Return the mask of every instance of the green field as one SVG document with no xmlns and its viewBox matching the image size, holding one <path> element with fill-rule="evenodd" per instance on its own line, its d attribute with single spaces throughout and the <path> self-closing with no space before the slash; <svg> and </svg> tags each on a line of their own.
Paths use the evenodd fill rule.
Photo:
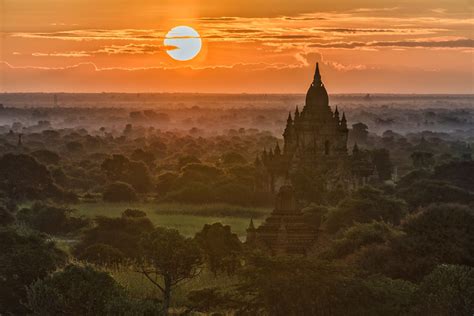
<svg viewBox="0 0 474 316">
<path fill-rule="evenodd" d="M 270 213 L 270 209 L 266 208 L 236 206 L 224 204 L 207 204 L 199 205 L 177 204 L 168 203 L 164 204 L 148 203 L 81 203 L 70 206 L 77 210 L 77 214 L 86 216 L 92 218 L 96 216 L 119 217 L 123 211 L 129 208 L 143 210 L 155 225 L 178 229 L 183 235 L 192 236 L 201 229 L 204 225 L 219 222 L 231 226 L 233 231 L 241 238 L 245 236 L 245 231 L 248 226 L 250 219 L 253 218 L 256 225 L 262 222 L 266 214 Z"/>
</svg>

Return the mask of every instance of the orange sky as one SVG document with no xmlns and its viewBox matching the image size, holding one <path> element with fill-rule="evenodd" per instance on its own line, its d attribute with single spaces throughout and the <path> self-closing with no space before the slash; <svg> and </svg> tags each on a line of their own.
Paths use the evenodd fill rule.
<svg viewBox="0 0 474 316">
<path fill-rule="evenodd" d="M 199 1 L 141 0 L 130 1 L 118 0 L 0 0 L 0 92 L 28 91 L 100 92 L 105 91 L 128 92 L 236 92 L 263 93 L 304 93 L 311 80 L 315 62 L 320 61 L 324 81 L 330 93 L 374 92 L 403 93 L 473 93 L 474 83 L 474 6 L 471 0 L 334 0 L 330 1 L 314 0 L 203 0 Z M 168 30 L 177 25 L 193 26 L 203 37 L 203 50 L 194 60 L 186 62 L 173 61 L 164 50 L 163 39 Z"/>
</svg>

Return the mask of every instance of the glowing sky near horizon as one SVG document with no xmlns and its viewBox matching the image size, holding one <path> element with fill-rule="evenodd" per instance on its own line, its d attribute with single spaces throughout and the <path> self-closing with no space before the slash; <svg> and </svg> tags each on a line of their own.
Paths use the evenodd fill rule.
<svg viewBox="0 0 474 316">
<path fill-rule="evenodd" d="M 315 62 L 320 61 L 323 79 L 330 93 L 375 92 L 400 93 L 474 93 L 474 31 L 473 2 L 468 0 L 341 0 L 331 1 L 275 0 L 271 2 L 260 0 L 184 0 L 180 1 L 124 0 L 97 0 L 93 2 L 82 0 L 2 0 L 0 4 L 0 91 L 133 92 L 217 92 L 304 93 L 311 80 Z M 168 30 L 180 25 L 188 25 L 200 34 L 201 52 L 188 61 L 174 60 L 167 55 L 171 52 L 164 41 Z"/>
</svg>

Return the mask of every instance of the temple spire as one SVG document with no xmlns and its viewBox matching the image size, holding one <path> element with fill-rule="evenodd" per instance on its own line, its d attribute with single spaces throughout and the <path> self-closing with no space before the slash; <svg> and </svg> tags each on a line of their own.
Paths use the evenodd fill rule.
<svg viewBox="0 0 474 316">
<path fill-rule="evenodd" d="M 275 155 L 277 155 L 277 156 L 281 154 L 281 150 L 279 145 L 277 141 L 277 143 L 274 151 Z"/>
<path fill-rule="evenodd" d="M 343 128 L 347 128 L 347 121 L 345 116 L 345 112 L 344 111 L 342 117 L 341 121 L 341 125 Z"/>
<path fill-rule="evenodd" d="M 253 222 L 253 218 L 251 218 L 250 221 L 249 225 L 248 230 L 255 230 L 255 227 Z"/>
<path fill-rule="evenodd" d="M 319 63 L 316 63 L 316 68 L 313 81 L 313 84 L 320 84 L 322 83 L 321 78 L 319 67 Z"/>
<path fill-rule="evenodd" d="M 291 115 L 291 111 L 290 110 L 287 121 L 288 123 L 292 123 L 293 120 Z"/>
</svg>

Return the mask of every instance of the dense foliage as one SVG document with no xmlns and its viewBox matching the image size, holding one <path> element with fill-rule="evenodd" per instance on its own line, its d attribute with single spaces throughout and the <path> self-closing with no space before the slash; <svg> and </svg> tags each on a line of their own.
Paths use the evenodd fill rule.
<svg viewBox="0 0 474 316">
<path fill-rule="evenodd" d="M 254 163 L 259 152 L 280 143 L 283 110 L 257 108 L 214 110 L 194 106 L 170 111 L 107 109 L 47 109 L 37 110 L 0 108 L 13 123 L 0 126 L 0 315 L 146 315 L 207 313 L 211 315 L 436 315 L 472 315 L 474 311 L 474 163 L 471 158 L 472 129 L 451 131 L 453 126 L 471 126 L 466 116 L 473 111 L 407 110 L 388 108 L 348 109 L 363 122 L 352 125 L 348 141 L 369 163 L 357 165 L 356 171 L 367 176 L 364 182 L 348 188 L 326 186 L 321 170 L 303 170 L 289 176 L 298 197 L 305 222 L 317 233 L 317 240 L 305 256 L 273 256 L 244 242 L 242 231 L 222 223 L 247 222 L 256 214 L 259 225 L 273 205 L 273 196 L 255 184 L 266 175 Z M 186 228 L 184 217 L 208 222 L 189 234 L 171 228 Z M 159 203 L 187 203 L 158 214 L 154 206 Z M 436 121 L 440 130 L 418 132 L 420 126 L 431 127 Z M 178 218 L 173 224 L 168 223 L 163 213 Z M 100 216 L 92 211 L 83 211 L 89 207 L 100 210 Z M 122 213 L 116 217 L 111 215 L 113 207 Z M 409 132 L 402 134 L 397 127 L 407 127 Z"/>
</svg>

